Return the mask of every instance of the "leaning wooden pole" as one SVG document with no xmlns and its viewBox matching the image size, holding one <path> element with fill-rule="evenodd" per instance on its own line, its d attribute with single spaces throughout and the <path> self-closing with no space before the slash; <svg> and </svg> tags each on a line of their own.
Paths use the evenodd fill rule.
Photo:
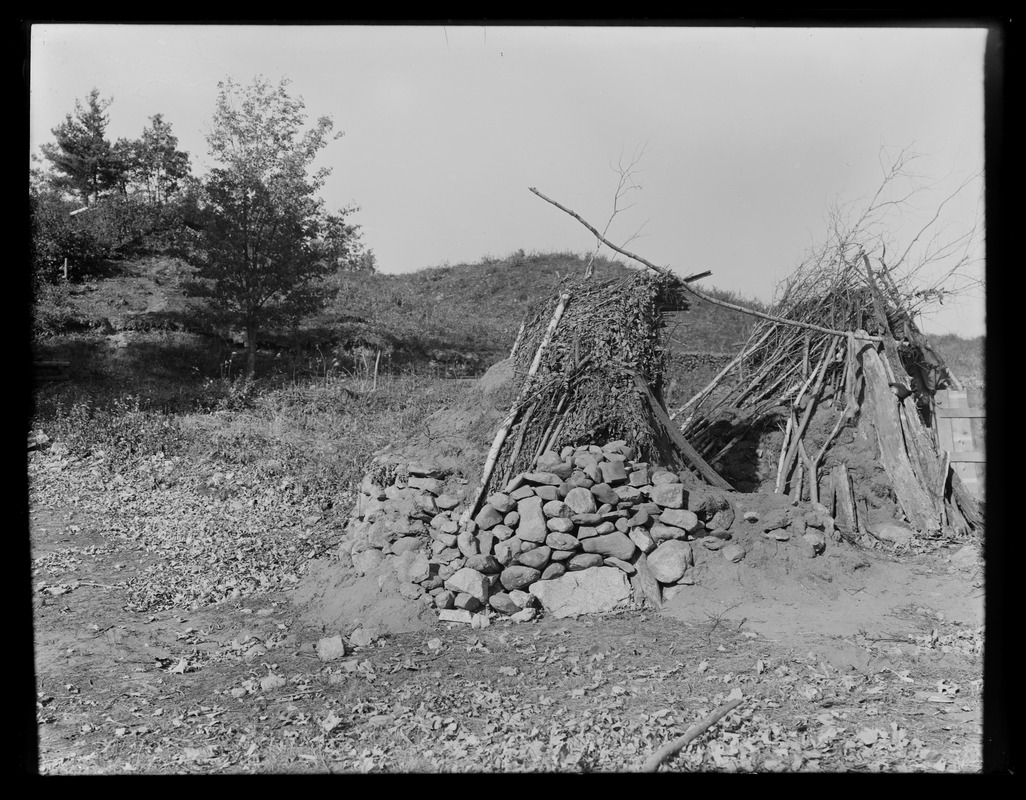
<svg viewBox="0 0 1026 800">
<path fill-rule="evenodd" d="M 508 435 L 510 429 L 515 422 L 529 395 L 531 377 L 535 375 L 540 365 L 545 350 L 548 346 L 569 301 L 570 297 L 569 293 L 562 293 L 550 322 L 537 349 L 520 394 L 502 425 L 497 432 L 487 456 L 480 485 L 473 502 L 462 515 L 461 522 L 468 522 L 476 513 L 489 482 L 499 453 Z"/>
</svg>

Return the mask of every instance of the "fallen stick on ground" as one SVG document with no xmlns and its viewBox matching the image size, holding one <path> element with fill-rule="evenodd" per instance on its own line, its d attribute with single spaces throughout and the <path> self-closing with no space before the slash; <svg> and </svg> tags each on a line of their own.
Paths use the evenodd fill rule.
<svg viewBox="0 0 1026 800">
<path fill-rule="evenodd" d="M 642 771 L 647 772 L 656 772 L 661 763 L 681 750 L 705 731 L 711 727 L 742 702 L 743 697 L 738 697 L 719 708 L 688 730 L 683 736 L 664 745 L 647 760 Z"/>
</svg>

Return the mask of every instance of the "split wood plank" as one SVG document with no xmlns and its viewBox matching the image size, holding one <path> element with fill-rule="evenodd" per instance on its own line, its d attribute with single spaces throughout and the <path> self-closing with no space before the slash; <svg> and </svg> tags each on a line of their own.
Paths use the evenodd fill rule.
<svg viewBox="0 0 1026 800">
<path fill-rule="evenodd" d="M 937 392 L 935 397 L 936 411 L 936 427 L 939 446 L 948 452 L 953 470 L 958 474 L 966 488 L 977 497 L 983 493 L 978 464 L 986 463 L 985 454 L 973 437 L 971 418 L 986 418 L 982 409 L 970 409 L 966 390 L 942 390 Z"/>
<path fill-rule="evenodd" d="M 865 396 L 876 433 L 883 466 L 891 480 L 899 505 L 914 528 L 922 532 L 939 530 L 941 526 L 940 511 L 936 504 L 933 492 L 924 487 L 922 478 L 917 472 L 906 442 L 906 431 L 903 427 L 900 407 L 889 386 L 890 381 L 883 359 L 873 346 L 865 346 L 859 355 L 865 378 Z M 908 430 L 909 437 L 914 436 L 913 430 Z"/>
</svg>

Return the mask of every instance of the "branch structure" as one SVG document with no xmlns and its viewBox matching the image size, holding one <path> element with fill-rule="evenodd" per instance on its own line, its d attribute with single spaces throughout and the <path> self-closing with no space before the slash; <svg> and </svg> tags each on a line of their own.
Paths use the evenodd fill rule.
<svg viewBox="0 0 1026 800">
<path fill-rule="evenodd" d="M 845 336 L 848 332 L 830 329 L 806 322 L 785 319 L 727 302 L 715 299 L 691 287 L 690 282 L 710 273 L 706 272 L 699 275 L 688 276 L 681 279 L 685 289 L 700 299 L 715 305 L 774 322 L 785 325 L 813 330 L 823 333 Z M 601 242 L 620 254 L 632 259 L 663 275 L 674 276 L 669 269 L 659 266 L 636 254 L 626 250 L 609 241 L 593 226 L 575 212 L 543 194 L 533 187 L 529 190 L 542 199 L 575 218 L 595 235 Z M 862 333 L 857 337 L 867 341 L 880 342 L 883 338 Z"/>
</svg>

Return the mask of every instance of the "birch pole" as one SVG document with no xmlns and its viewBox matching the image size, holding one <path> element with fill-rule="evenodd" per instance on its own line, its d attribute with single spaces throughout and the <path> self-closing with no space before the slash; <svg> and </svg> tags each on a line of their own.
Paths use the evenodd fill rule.
<svg viewBox="0 0 1026 800">
<path fill-rule="evenodd" d="M 485 462 L 482 478 L 473 503 L 464 513 L 461 518 L 462 523 L 468 523 L 477 511 L 494 469 L 497 458 L 510 430 L 526 401 L 531 378 L 536 374 L 545 350 L 548 346 L 563 314 L 570 297 L 569 293 L 562 293 L 552 317 L 540 343 L 526 377 L 521 394 L 517 399 L 496 435 Z"/>
</svg>

